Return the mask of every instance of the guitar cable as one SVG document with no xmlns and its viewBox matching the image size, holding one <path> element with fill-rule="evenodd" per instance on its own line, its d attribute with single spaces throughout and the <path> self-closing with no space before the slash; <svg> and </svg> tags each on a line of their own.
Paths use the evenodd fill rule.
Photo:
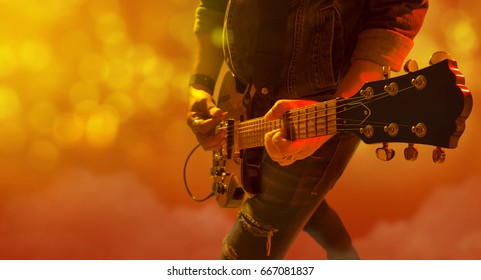
<svg viewBox="0 0 481 280">
<path fill-rule="evenodd" d="M 194 153 L 200 146 L 200 144 L 197 144 L 192 150 L 187 157 L 184 164 L 183 171 L 183 175 L 184 185 L 186 189 L 187 192 L 191 198 L 193 200 L 197 202 L 203 202 L 212 197 L 213 195 L 214 197 L 214 192 L 212 191 L 209 195 L 204 198 L 200 199 L 194 196 L 190 190 L 189 185 L 188 187 L 186 172 L 188 163 L 191 157 Z"/>
</svg>

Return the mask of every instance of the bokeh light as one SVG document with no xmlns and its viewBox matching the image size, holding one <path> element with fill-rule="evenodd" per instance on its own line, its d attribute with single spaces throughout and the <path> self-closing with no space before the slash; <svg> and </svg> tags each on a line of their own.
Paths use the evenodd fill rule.
<svg viewBox="0 0 481 280">
<path fill-rule="evenodd" d="M 60 115 L 55 119 L 52 130 L 54 138 L 61 147 L 67 147 L 71 148 L 80 143 L 82 139 L 84 132 L 84 122 L 80 118 L 73 114 L 64 114 Z"/>
<path fill-rule="evenodd" d="M 21 105 L 20 100 L 17 94 L 13 89 L 5 87 L 0 87 L 0 121 L 12 119 L 19 116 L 21 113 Z"/>
<path fill-rule="evenodd" d="M 20 46 L 19 53 L 19 58 L 21 65 L 25 67 L 29 71 L 34 72 L 38 72 L 44 70 L 48 65 L 52 56 L 50 47 L 48 43 L 41 40 L 30 40 L 25 42 Z"/>
<path fill-rule="evenodd" d="M 58 114 L 58 110 L 56 106 L 52 103 L 47 101 L 39 102 L 34 104 L 28 113 L 27 118 L 31 128 L 36 132 L 42 134 L 46 134 L 51 132 L 53 127 L 54 122 Z"/>
<path fill-rule="evenodd" d="M 155 1 L 103 0 L 0 0 L 2 24 L 0 28 L 0 165 L 0 258 L 27 258 L 24 251 L 28 249 L 38 259 L 50 252 L 54 258 L 73 256 L 70 249 L 80 247 L 78 257 L 102 256 L 135 258 L 188 255 L 181 235 L 170 251 L 164 248 L 171 241 L 157 237 L 179 225 L 163 224 L 165 216 L 177 213 L 170 221 L 193 225 L 192 220 L 181 220 L 186 213 L 202 214 L 195 208 L 178 210 L 178 205 L 193 207 L 182 186 L 182 168 L 186 155 L 198 143 L 185 122 L 187 106 L 187 89 L 192 63 L 194 9 L 198 1 L 180 0 Z M 387 165 L 376 160 L 373 146 L 361 145 L 353 161 L 353 167 L 345 172 L 343 179 L 330 198 L 341 212 L 355 239 L 365 234 L 380 220 L 406 220 L 438 184 L 455 184 L 468 172 L 479 174 L 480 150 L 475 148 L 479 140 L 474 127 L 478 126 L 479 110 L 475 107 L 459 146 L 455 151 L 449 153 L 446 167 L 432 167 L 429 157 L 432 147 L 421 147 L 421 158 L 408 167 L 399 156 Z M 420 67 L 426 67 L 429 55 L 438 50 L 448 51 L 457 61 L 477 104 L 476 95 L 481 89 L 476 79 L 480 50 L 479 13 L 481 2 L 465 0 L 433 1 L 424 26 L 409 57 L 418 60 Z M 160 202 L 161 213 L 152 214 L 159 220 L 144 226 L 149 230 L 156 247 L 146 244 L 144 248 L 122 248 L 134 244 L 116 243 L 106 250 L 103 243 L 87 254 L 82 245 L 97 244 L 100 235 L 110 236 L 134 229 L 123 220 L 127 214 L 137 223 L 155 211 Z M 212 183 L 209 174 L 211 154 L 198 149 L 189 171 L 198 193 L 207 193 Z M 91 212 L 83 213 L 81 207 L 72 207 L 69 214 L 53 206 L 50 215 L 29 216 L 30 211 L 36 214 L 41 205 L 48 208 L 52 200 L 58 200 L 61 207 L 79 200 L 95 206 Z M 125 183 L 124 176 L 137 178 L 128 187 L 132 194 L 144 193 L 152 208 L 143 209 L 144 201 L 125 201 L 134 197 L 117 191 L 116 187 Z M 408 188 L 391 177 L 400 169 L 413 185 Z M 134 215 L 130 210 L 109 212 L 113 209 L 121 210 L 130 203 L 142 205 Z M 55 246 L 58 236 L 76 241 L 68 246 Z M 20 203 L 35 195 L 46 201 L 26 205 Z M 32 227 L 26 232 L 20 232 L 25 228 L 12 226 L 18 221 Z M 205 233 L 207 244 L 221 244 L 221 239 L 207 240 L 213 237 Z M 214 204 L 213 212 L 223 217 L 228 228 L 223 211 Z M 51 223 L 51 236 L 45 233 L 44 222 Z M 9 242 L 23 236 L 36 241 Z M 138 242 L 143 241 L 146 231 L 140 229 Z M 466 158 L 477 153 L 478 157 L 466 164 Z M 100 221 L 88 228 L 93 216 Z M 72 228 L 64 228 L 65 221 L 72 221 Z M 17 216 L 22 210 L 26 217 L 20 220 Z M 216 258 L 219 252 L 215 251 L 208 257 Z M 105 185 L 113 186 L 112 190 L 104 189 Z M 12 210 L 9 217 L 6 210 L 9 206 Z M 220 30 L 212 36 L 218 39 Z M 76 226 L 86 226 L 83 232 Z M 100 190 L 106 193 L 98 198 Z M 222 233 L 214 227 L 218 236 Z"/>
<path fill-rule="evenodd" d="M 44 140 L 39 140 L 32 143 L 27 152 L 27 159 L 31 167 L 40 171 L 51 170 L 55 167 L 59 158 L 60 152 L 59 147 L 50 141 Z"/>
<path fill-rule="evenodd" d="M 8 76 L 16 71 L 18 66 L 18 61 L 17 56 L 14 51 L 12 46 L 9 44 L 5 44 L 0 46 L 0 65 L 2 65 L 2 67 L 0 67 L 0 77 Z"/>
<path fill-rule="evenodd" d="M 100 54 L 96 53 L 91 53 L 86 55 L 81 58 L 81 62 L 78 67 L 79 73 L 82 79 L 91 81 L 100 82 L 105 79 L 106 79 L 109 69 L 106 58 Z"/>
<path fill-rule="evenodd" d="M 478 48 L 479 40 L 477 32 L 478 32 L 474 25 L 477 23 L 464 12 L 460 10 L 448 10 L 442 17 L 446 25 L 444 32 L 445 37 L 449 48 L 453 49 L 457 52 L 464 56 L 472 55 L 474 51 Z"/>
<path fill-rule="evenodd" d="M 164 34 L 171 36 L 170 41 L 184 47 L 186 52 L 190 47 L 192 36 L 192 24 L 192 2 L 174 2 L 155 5 L 159 10 L 146 9 L 137 10 L 150 4 L 146 2 L 133 5 L 125 1 L 109 0 L 104 1 L 74 0 L 62 1 L 50 0 L 40 3 L 30 0 L 12 2 L 2 1 L 0 14 L 8 28 L 0 30 L 5 40 L 0 41 L 0 120 L 2 140 L 0 150 L 5 154 L 15 154 L 20 158 L 26 158 L 30 167 L 48 166 L 52 170 L 69 153 L 83 154 L 84 149 L 91 149 L 85 156 L 95 154 L 96 148 L 114 153 L 119 149 L 138 156 L 144 153 L 131 150 L 144 150 L 148 146 L 154 147 L 163 144 L 156 139 L 138 142 L 136 148 L 126 145 L 131 139 L 131 134 L 123 131 L 126 127 L 134 127 L 136 122 L 140 120 L 142 129 L 136 131 L 135 136 L 147 128 L 145 120 L 151 118 L 148 124 L 159 128 L 176 106 L 167 106 L 172 102 L 185 102 L 185 79 L 179 80 L 179 73 L 188 73 L 186 68 L 188 57 L 181 58 L 184 62 L 178 65 L 170 57 L 171 45 L 165 47 L 165 55 L 162 45 L 154 44 L 154 40 L 167 40 Z M 153 26 L 150 21 L 148 29 L 153 33 L 162 34 L 162 38 L 138 38 L 133 29 L 138 23 L 143 24 L 144 17 L 130 13 L 134 10 L 142 11 L 147 18 L 166 15 L 162 6 L 170 5 L 180 12 L 168 15 L 168 26 L 159 21 Z M 172 85 L 180 81 L 183 85 Z M 148 36 L 152 34 L 139 32 Z"/>
<path fill-rule="evenodd" d="M 117 136 L 118 130 L 119 121 L 118 117 L 118 113 L 115 109 L 110 106 L 101 106 L 91 114 L 86 124 L 86 138 L 90 144 L 94 147 L 99 148 L 103 148 L 111 146 L 114 143 Z"/>
<path fill-rule="evenodd" d="M 9 155 L 14 155 L 22 152 L 25 147 L 27 140 L 27 133 L 24 127 L 16 123 L 7 122 L 0 124 L 0 154 Z"/>
</svg>

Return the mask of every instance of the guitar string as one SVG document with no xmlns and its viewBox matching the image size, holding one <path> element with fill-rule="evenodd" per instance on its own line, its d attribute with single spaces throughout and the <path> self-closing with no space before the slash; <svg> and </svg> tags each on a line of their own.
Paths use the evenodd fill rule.
<svg viewBox="0 0 481 280">
<path fill-rule="evenodd" d="M 390 97 L 389 93 L 387 92 L 383 92 L 373 96 L 373 98 L 368 100 L 367 101 L 357 105 L 357 106 L 352 104 L 357 104 L 358 102 L 351 100 L 356 100 L 354 99 L 361 100 L 366 98 L 361 96 L 362 97 L 351 98 L 340 100 L 342 104 L 331 108 L 323 109 L 323 111 L 327 111 L 337 109 L 342 107 L 351 105 L 352 107 L 349 108 L 345 111 L 354 109 L 373 102 L 378 101 L 381 99 L 385 98 Z M 298 118 L 298 116 L 303 116 L 315 113 L 313 112 L 306 112 L 301 114 L 293 115 L 292 118 Z M 316 106 L 314 105 L 310 105 L 305 107 L 293 109 L 293 111 L 299 110 L 300 111 L 306 108 Z M 408 90 L 413 88 L 415 86 L 411 86 L 398 91 L 398 93 Z M 337 112 L 326 116 L 335 115 L 339 114 Z M 350 101 L 345 103 L 343 101 Z"/>
<path fill-rule="evenodd" d="M 338 114 L 337 109 L 341 107 L 352 106 L 344 111 L 352 110 L 359 107 L 365 107 L 365 105 L 390 96 L 387 91 L 378 94 L 374 94 L 372 98 L 363 102 L 356 101 L 367 99 L 363 96 L 358 96 L 340 100 L 340 105 L 328 108 L 319 108 L 323 103 L 324 107 L 328 101 L 311 105 L 304 107 L 290 110 L 299 112 L 287 117 L 288 120 L 292 120 L 297 119 L 297 124 L 306 123 L 306 125 L 295 127 L 298 131 L 302 130 L 306 133 L 296 133 L 296 130 L 290 130 L 290 136 L 291 140 L 300 139 L 302 134 L 307 136 L 303 138 L 310 138 L 309 133 L 315 137 L 329 134 L 329 130 L 335 128 L 335 132 L 350 131 L 356 131 L 362 128 L 363 124 L 372 126 L 376 128 L 383 127 L 388 124 L 386 123 L 367 121 L 367 117 L 359 123 L 343 123 L 349 121 L 353 121 L 357 122 L 361 120 L 353 120 L 337 118 L 327 121 L 327 126 L 325 119 L 330 116 Z M 251 147 L 262 146 L 265 139 L 261 136 L 273 128 L 277 129 L 282 128 L 283 124 L 282 119 L 266 121 L 261 117 L 239 124 L 237 141 L 243 144 L 246 148 Z M 412 86 L 399 90 L 396 94 L 413 88 L 415 86 Z M 403 124 L 398 125 L 402 127 L 410 127 L 413 125 Z M 319 134 L 318 125 L 325 126 L 319 130 L 324 133 Z M 336 110 L 336 112 L 331 114 L 324 114 L 326 112 Z M 328 123 L 333 121 L 333 126 Z M 314 119 L 315 126 L 312 124 Z M 318 122 L 319 118 L 322 122 Z"/>
<path fill-rule="evenodd" d="M 279 119 L 268 121 L 264 121 L 263 117 L 260 117 L 256 118 L 244 121 L 241 123 L 239 123 L 238 128 L 240 131 L 244 130 L 248 130 L 252 128 L 253 127 L 258 128 L 256 127 L 261 126 L 267 124 L 276 123 L 281 121 L 284 119 Z M 323 102 L 319 103 L 318 103 L 304 107 L 302 108 L 312 108 L 320 105 Z M 365 97 L 354 97 L 352 98 L 344 99 L 346 100 L 362 99 Z M 317 113 L 323 113 L 323 111 L 327 111 L 327 109 L 323 108 L 320 109 L 322 110 L 317 110 Z M 341 106 L 335 106 L 337 107 L 328 108 L 329 110 L 333 110 L 338 108 Z M 302 115 L 306 115 L 314 113 L 315 112 L 307 112 L 309 113 L 305 113 Z M 292 111 L 299 110 L 299 108 L 297 108 L 290 110 Z M 299 116 L 303 116 L 301 115 L 296 115 L 296 117 Z"/>
<path fill-rule="evenodd" d="M 318 126 L 324 124 L 323 119 L 333 115 L 337 115 L 338 112 L 322 115 L 325 112 L 331 110 L 335 110 L 339 108 L 351 105 L 351 107 L 344 111 L 352 110 L 359 107 L 365 107 L 362 106 L 390 96 L 388 92 L 384 92 L 379 94 L 375 94 L 372 99 L 369 100 L 360 104 L 354 100 L 361 100 L 366 98 L 357 96 L 359 97 L 345 99 L 341 101 L 341 105 L 325 109 L 325 108 L 318 109 L 314 111 L 309 111 L 309 109 L 314 109 L 323 103 L 318 103 L 301 108 L 291 109 L 299 112 L 303 111 L 303 113 L 297 113 L 286 118 L 289 120 L 297 119 L 297 121 L 308 122 L 318 119 L 321 119 L 321 123 L 317 122 Z M 265 122 L 262 117 L 247 121 L 239 125 L 238 129 L 239 133 L 247 133 L 255 131 L 260 133 L 266 130 L 265 127 L 272 127 L 279 128 L 279 122 L 283 126 L 281 120 L 266 121 Z M 397 93 L 413 88 L 413 86 L 398 91 Z M 401 124 L 398 126 L 403 126 L 407 127 L 412 126 L 407 124 Z M 366 124 L 373 124 L 376 122 L 367 121 Z M 343 123 L 336 123 L 336 126 L 343 126 Z M 335 118 L 335 122 L 342 120 L 339 118 Z M 354 124 L 348 124 L 348 126 L 352 126 Z M 388 123 L 379 123 L 384 125 Z M 321 114 L 321 116 L 317 116 L 317 114 Z M 359 121 L 357 120 L 349 120 L 352 121 Z M 348 102 L 342 102 L 343 101 L 350 101 Z"/>
<path fill-rule="evenodd" d="M 283 119 L 279 119 L 270 121 L 264 121 L 262 117 L 257 118 L 245 121 L 239 125 L 238 129 L 241 131 L 244 130 L 248 130 L 253 127 L 257 129 L 261 126 L 282 120 Z M 352 101 L 350 102 L 339 106 L 331 107 L 326 109 L 322 108 L 319 110 L 313 112 L 309 112 L 309 111 L 299 114 L 292 115 L 287 118 L 289 120 L 318 113 L 323 114 L 324 111 L 335 110 L 341 107 L 352 104 L 358 103 L 351 100 L 357 99 L 364 99 L 364 97 L 357 97 L 355 98 L 343 99 Z M 304 108 L 314 108 L 323 103 L 315 103 L 317 104 L 310 105 L 305 107 L 292 109 L 291 111 L 296 111 L 307 110 Z M 316 118 L 323 118 L 338 114 L 337 113 L 322 115 Z M 376 101 L 380 98 L 374 100 L 370 100 L 370 102 L 365 102 L 362 104 L 367 104 L 374 101 Z M 359 106 L 352 107 L 349 109 L 354 109 L 363 105 L 357 105 Z M 312 120 L 312 118 L 305 118 L 301 120 Z M 377 97 L 385 93 L 382 93 L 375 96 Z"/>
<path fill-rule="evenodd" d="M 323 113 L 323 111 L 334 110 L 346 105 L 356 103 L 358 103 L 351 100 L 361 100 L 366 98 L 361 96 L 361 97 L 355 96 L 357 97 L 353 97 L 341 100 L 342 101 L 344 101 L 348 100 L 352 102 L 345 104 L 344 104 L 340 106 L 331 107 L 326 109 L 327 108 L 320 108 L 320 110 L 316 110 L 315 112 L 308 112 L 301 114 L 297 114 L 289 117 L 287 117 L 291 119 L 306 115 L 318 113 Z M 264 122 L 263 117 L 247 120 L 239 124 L 239 129 L 250 129 L 251 127 L 255 127 L 269 123 L 279 121 L 284 119 L 280 119 L 269 121 L 265 121 Z M 305 108 L 314 108 L 325 102 L 320 102 L 322 103 L 318 103 L 310 105 L 300 108 L 295 108 L 290 111 L 295 111 L 299 110 L 299 111 Z M 324 115 L 327 116 L 335 115 L 336 114 L 331 114 L 329 115 Z M 385 93 L 387 92 L 382 92 L 384 93 L 378 94 L 378 96 Z M 357 107 L 354 107 L 350 109 L 353 109 Z M 364 102 L 366 103 L 364 104 L 368 103 L 370 102 Z M 320 116 L 323 117 L 325 116 Z"/>
</svg>

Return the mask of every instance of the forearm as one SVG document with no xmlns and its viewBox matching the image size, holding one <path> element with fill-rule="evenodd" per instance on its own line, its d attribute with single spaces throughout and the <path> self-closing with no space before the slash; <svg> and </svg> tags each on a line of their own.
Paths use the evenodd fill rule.
<svg viewBox="0 0 481 280">
<path fill-rule="evenodd" d="M 192 74 L 201 75 L 206 79 L 209 79 L 213 82 L 208 84 L 214 83 L 217 77 L 223 61 L 223 52 L 221 46 L 221 37 L 223 25 L 223 20 L 227 2 L 226 0 L 200 0 L 196 12 L 196 16 L 194 28 L 195 35 L 194 60 Z M 205 90 L 212 94 L 212 86 L 206 87 L 202 83 L 202 79 L 200 79 L 201 83 L 195 83 L 191 85 L 194 87 Z"/>
<path fill-rule="evenodd" d="M 196 33 L 196 44 L 194 50 L 194 63 L 192 73 L 193 76 L 201 79 L 191 79 L 189 90 L 189 108 L 187 116 L 187 123 L 193 130 L 199 142 L 205 150 L 209 150 L 217 148 L 224 142 L 224 134 L 220 133 L 214 133 L 216 125 L 221 121 L 224 115 L 222 111 L 215 106 L 215 102 L 213 96 L 213 88 L 223 60 L 223 54 L 221 49 L 212 43 L 210 33 Z"/>
<path fill-rule="evenodd" d="M 388 0 L 371 0 L 369 3 L 369 10 L 366 21 L 364 25 L 364 29 L 358 37 L 357 45 L 353 55 L 352 60 L 368 60 L 378 64 L 390 66 L 395 71 L 400 71 L 404 60 L 413 47 L 413 40 L 419 31 L 423 23 L 428 7 L 428 0 L 412 0 L 406 1 Z"/>
<path fill-rule="evenodd" d="M 215 45 L 212 41 L 211 35 L 208 33 L 196 33 L 196 43 L 194 51 L 194 63 L 193 67 L 192 74 L 199 74 L 207 76 L 215 82 L 218 75 L 223 62 L 223 53 L 220 47 Z M 207 88 L 199 82 L 198 84 L 192 84 L 192 86 L 198 89 L 203 89 L 212 93 L 210 89 Z"/>
<path fill-rule="evenodd" d="M 222 132 L 216 132 L 215 128 L 222 120 L 225 116 L 221 109 L 216 107 L 213 96 L 214 86 L 223 62 L 223 52 L 221 46 L 220 40 L 223 21 L 223 15 L 227 4 L 227 0 L 200 0 L 196 12 L 196 19 L 194 28 L 195 38 L 195 43 L 193 51 L 193 66 L 191 79 L 189 85 L 189 109 L 187 115 L 187 123 L 191 128 L 204 149 L 209 150 L 219 148 L 223 142 L 226 135 Z"/>
<path fill-rule="evenodd" d="M 337 97 L 348 98 L 352 96 L 357 93 L 366 82 L 375 81 L 380 80 L 384 78 L 384 72 L 383 65 L 367 60 L 361 59 L 354 59 L 350 67 L 339 86 L 337 90 Z"/>
<path fill-rule="evenodd" d="M 388 66 L 395 71 L 399 71 L 406 57 L 413 47 L 413 40 L 421 28 L 428 6 L 428 0 L 410 0 L 406 1 L 388 0 L 371 0 L 369 3 L 369 10 L 364 28 L 358 37 L 356 47 L 352 56 L 351 65 L 339 86 L 336 94 L 341 97 L 347 98 L 355 94 L 366 82 L 380 80 L 384 78 L 384 66 Z"/>
<path fill-rule="evenodd" d="M 196 115 L 192 118 L 199 117 L 206 118 L 210 117 L 208 110 L 210 107 L 214 106 L 213 93 L 213 86 L 217 77 L 222 64 L 223 56 L 221 49 L 212 44 L 209 33 L 196 33 L 196 44 L 194 50 L 194 63 L 192 73 L 192 75 L 200 75 L 212 81 L 210 82 L 200 80 L 196 81 L 191 80 L 189 90 L 191 114 Z"/>
</svg>

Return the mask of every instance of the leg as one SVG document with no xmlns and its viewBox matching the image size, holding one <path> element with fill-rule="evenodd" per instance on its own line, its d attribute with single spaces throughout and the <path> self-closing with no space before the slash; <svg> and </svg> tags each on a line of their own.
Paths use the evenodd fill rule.
<svg viewBox="0 0 481 280">
<path fill-rule="evenodd" d="M 319 205 L 319 206 L 309 220 L 304 229 L 312 238 L 326 250 L 328 259 L 359 259 L 359 255 L 354 248 L 350 237 L 340 218 L 334 210 L 329 206 L 325 200 Z"/>
<path fill-rule="evenodd" d="M 245 202 L 231 231 L 226 238 L 224 242 L 223 258 L 232 259 L 282 259 L 293 240 L 304 227 L 323 200 L 324 196 L 332 187 L 342 173 L 358 143 L 358 139 L 349 134 L 341 134 L 334 137 L 324 145 L 312 156 L 304 160 L 296 162 L 286 167 L 282 167 L 265 156 L 262 166 L 261 194 L 249 199 Z"/>
</svg>

